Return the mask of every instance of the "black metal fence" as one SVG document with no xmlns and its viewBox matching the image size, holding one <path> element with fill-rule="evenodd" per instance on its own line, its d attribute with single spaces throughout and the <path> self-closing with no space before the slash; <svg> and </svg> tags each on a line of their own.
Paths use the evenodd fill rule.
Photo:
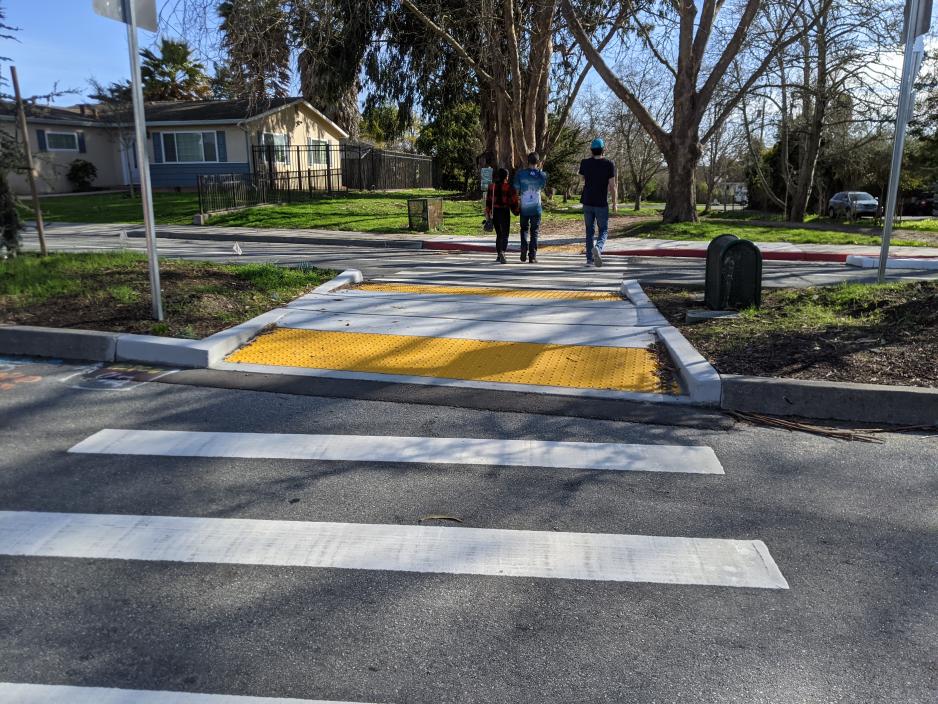
<svg viewBox="0 0 938 704">
<path fill-rule="evenodd" d="M 316 143 L 308 145 L 269 144 L 252 147 L 252 173 L 243 174 L 204 174 L 197 178 L 200 208 L 203 213 L 247 207 L 276 202 L 303 202 L 318 194 L 354 190 L 397 190 L 434 187 L 433 161 L 431 157 L 383 150 L 365 145 Z"/>
</svg>

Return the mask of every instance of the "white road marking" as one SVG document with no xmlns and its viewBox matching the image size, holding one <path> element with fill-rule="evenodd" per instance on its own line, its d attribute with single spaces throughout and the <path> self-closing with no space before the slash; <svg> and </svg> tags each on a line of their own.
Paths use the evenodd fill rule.
<svg viewBox="0 0 938 704">
<path fill-rule="evenodd" d="M 146 690 L 137 690 L 93 687 L 15 683 L 0 683 L 0 704 L 355 704 L 347 702 L 286 698 L 276 698 Z"/>
<path fill-rule="evenodd" d="M 0 555 L 261 565 L 586 580 L 787 589 L 787 583 L 762 541 L 542 531 L 293 521 L 0 511 Z"/>
<path fill-rule="evenodd" d="M 722 466 L 712 449 L 704 446 L 657 445 L 489 439 L 382 436 L 283 434 L 103 429 L 71 448 L 71 453 L 199 457 L 250 458 L 490 465 L 596 470 L 666 472 L 701 474 L 725 474 Z"/>
</svg>

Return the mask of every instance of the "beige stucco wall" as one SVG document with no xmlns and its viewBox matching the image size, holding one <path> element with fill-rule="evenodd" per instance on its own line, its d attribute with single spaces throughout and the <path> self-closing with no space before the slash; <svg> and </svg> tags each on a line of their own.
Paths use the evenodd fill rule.
<svg viewBox="0 0 938 704">
<path fill-rule="evenodd" d="M 288 134 L 292 145 L 307 145 L 309 139 L 325 140 L 333 144 L 338 144 L 340 140 L 340 135 L 320 117 L 305 105 L 299 104 L 287 107 L 270 116 L 250 123 L 253 144 L 258 144 L 258 133 L 268 132 L 273 133 Z"/>
<path fill-rule="evenodd" d="M 94 164 L 97 169 L 97 177 L 93 183 L 94 187 L 120 187 L 124 182 L 117 144 L 111 141 L 110 135 L 103 128 L 62 126 L 35 123 L 29 125 L 29 144 L 38 174 L 37 185 L 40 193 L 66 193 L 74 190 L 66 175 L 71 163 L 77 159 L 84 159 Z M 55 132 L 84 132 L 86 152 L 70 151 L 53 151 L 39 152 L 37 129 Z M 11 185 L 16 193 L 25 194 L 29 192 L 28 180 L 25 175 L 14 174 L 11 179 Z M 2 122 L 0 128 L 9 134 L 13 131 L 12 123 Z"/>
</svg>

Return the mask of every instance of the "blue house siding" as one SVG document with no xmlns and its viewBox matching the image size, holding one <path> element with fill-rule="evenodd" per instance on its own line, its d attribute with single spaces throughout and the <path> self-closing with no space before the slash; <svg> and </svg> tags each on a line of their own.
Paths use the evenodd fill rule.
<svg viewBox="0 0 938 704">
<path fill-rule="evenodd" d="M 225 162 L 221 163 L 150 163 L 151 185 L 156 188 L 190 187 L 194 189 L 197 185 L 197 176 L 201 174 L 217 174 L 246 173 L 250 172 L 249 164 L 245 162 Z"/>
</svg>

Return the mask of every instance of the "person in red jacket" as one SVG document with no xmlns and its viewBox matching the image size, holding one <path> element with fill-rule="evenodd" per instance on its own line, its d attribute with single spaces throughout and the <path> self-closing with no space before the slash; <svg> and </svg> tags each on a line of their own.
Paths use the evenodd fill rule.
<svg viewBox="0 0 938 704">
<path fill-rule="evenodd" d="M 495 171 L 493 182 L 489 185 L 486 197 L 486 218 L 492 222 L 496 233 L 496 246 L 497 256 L 496 263 L 503 264 L 507 263 L 505 256 L 507 249 L 510 230 L 510 218 L 512 213 L 517 215 L 520 207 L 518 194 L 514 187 L 508 182 L 508 171 L 504 168 L 500 168 Z"/>
</svg>

